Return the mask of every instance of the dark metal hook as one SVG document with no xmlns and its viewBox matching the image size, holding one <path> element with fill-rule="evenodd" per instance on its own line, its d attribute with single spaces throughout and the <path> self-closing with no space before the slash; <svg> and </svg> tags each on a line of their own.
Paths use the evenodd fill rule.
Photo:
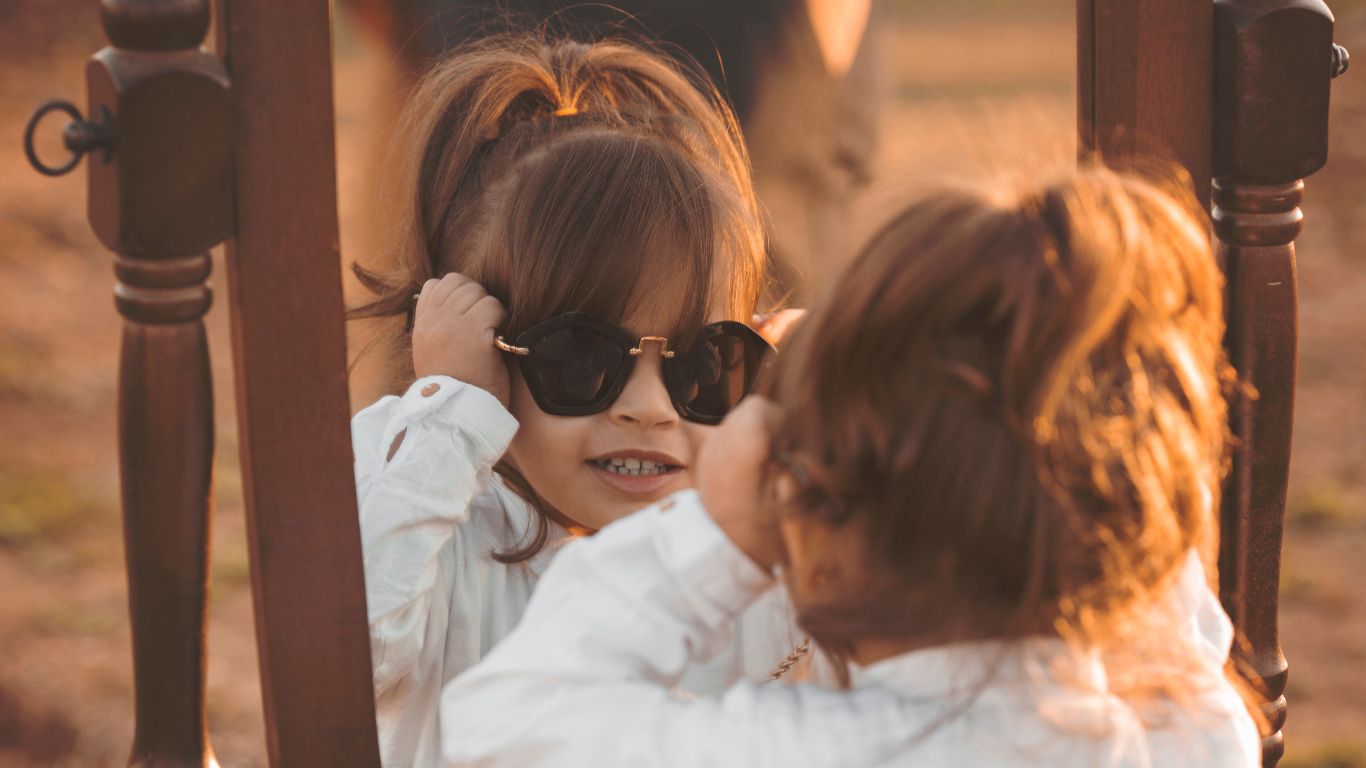
<svg viewBox="0 0 1366 768">
<path fill-rule="evenodd" d="M 1344 46 L 1335 43 L 1332 47 L 1332 78 L 1337 78 L 1346 72 L 1349 68 L 1350 56 L 1348 51 Z"/>
<path fill-rule="evenodd" d="M 84 155 L 95 150 L 101 150 L 102 160 L 108 162 L 113 146 L 113 128 L 112 117 L 106 107 L 101 107 L 99 121 L 86 121 L 76 107 L 67 101 L 53 100 L 45 103 L 36 110 L 29 120 L 24 133 L 24 148 L 27 159 L 38 172 L 48 176 L 61 176 L 73 170 Z M 63 144 L 73 154 L 65 164 L 55 167 L 46 165 L 38 158 L 33 141 L 36 128 L 44 116 L 55 111 L 62 112 L 73 120 L 63 129 Z"/>
</svg>

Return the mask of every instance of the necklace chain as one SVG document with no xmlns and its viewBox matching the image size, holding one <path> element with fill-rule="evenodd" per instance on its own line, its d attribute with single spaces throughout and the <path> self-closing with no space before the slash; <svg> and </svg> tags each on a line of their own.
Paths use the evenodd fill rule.
<svg viewBox="0 0 1366 768">
<path fill-rule="evenodd" d="M 810 638 L 808 637 L 795 647 L 775 668 L 768 678 L 767 681 L 774 681 L 779 679 L 786 673 L 803 657 L 809 653 L 810 642 Z"/>
</svg>

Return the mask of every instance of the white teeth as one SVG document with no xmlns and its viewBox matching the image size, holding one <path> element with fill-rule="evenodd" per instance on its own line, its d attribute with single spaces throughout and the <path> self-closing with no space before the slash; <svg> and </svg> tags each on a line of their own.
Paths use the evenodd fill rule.
<svg viewBox="0 0 1366 768">
<path fill-rule="evenodd" d="M 612 458 L 597 462 L 598 466 L 616 474 L 634 476 L 662 474 L 670 470 L 669 465 L 652 461 L 632 458 Z"/>
</svg>

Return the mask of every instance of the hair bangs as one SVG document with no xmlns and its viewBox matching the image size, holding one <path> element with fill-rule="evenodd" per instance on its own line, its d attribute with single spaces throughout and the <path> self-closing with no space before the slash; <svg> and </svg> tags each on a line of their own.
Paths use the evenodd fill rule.
<svg viewBox="0 0 1366 768">
<path fill-rule="evenodd" d="M 728 217 L 717 205 L 725 199 L 713 180 L 675 149 L 653 138 L 614 132 L 584 131 L 566 136 L 528 157 L 506 194 L 499 233 L 490 244 L 486 265 L 505 265 L 506 273 L 485 279 L 502 296 L 509 311 L 506 330 L 514 335 L 552 316 L 578 310 L 621 325 L 634 316 L 670 317 L 669 328 L 649 329 L 652 333 L 689 334 L 717 312 L 729 317 L 738 310 L 732 297 L 723 295 L 732 270 L 719 263 L 727 237 L 717 237 L 717 220 Z"/>
</svg>

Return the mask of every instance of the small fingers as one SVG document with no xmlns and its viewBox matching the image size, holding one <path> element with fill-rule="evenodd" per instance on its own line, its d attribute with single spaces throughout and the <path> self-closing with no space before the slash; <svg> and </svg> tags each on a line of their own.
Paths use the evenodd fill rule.
<svg viewBox="0 0 1366 768">
<path fill-rule="evenodd" d="M 443 308 L 456 302 L 453 306 L 456 315 L 462 313 L 485 293 L 482 286 L 464 275 L 452 272 L 441 277 L 427 280 L 417 298 L 415 316 L 421 316 L 432 310 Z"/>
<path fill-rule="evenodd" d="M 433 295 L 440 283 L 440 279 L 429 279 L 424 282 L 420 291 L 415 297 L 416 305 L 415 312 L 420 313 L 431 306 Z"/>
<path fill-rule="evenodd" d="M 450 315 L 465 314 L 478 302 L 488 295 L 484 288 L 479 283 L 472 281 L 467 281 L 454 290 L 441 304 L 443 312 Z"/>
<path fill-rule="evenodd" d="M 432 298 L 434 306 L 444 305 L 461 287 L 474 281 L 460 273 L 452 272 L 443 276 L 434 290 Z"/>
<path fill-rule="evenodd" d="M 492 295 L 485 294 L 469 308 L 468 313 L 479 321 L 479 326 L 491 329 L 495 329 L 505 321 L 507 313 L 501 302 Z"/>
</svg>

